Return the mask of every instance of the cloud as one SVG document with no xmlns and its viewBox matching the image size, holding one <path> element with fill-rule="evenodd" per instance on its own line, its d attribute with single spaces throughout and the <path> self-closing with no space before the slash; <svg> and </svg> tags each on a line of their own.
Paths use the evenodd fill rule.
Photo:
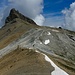
<svg viewBox="0 0 75 75">
<path fill-rule="evenodd" d="M 63 20 L 63 16 L 61 12 L 56 12 L 52 13 L 44 14 L 45 17 L 44 26 L 57 27 L 62 27 L 64 21 Z"/>
<path fill-rule="evenodd" d="M 64 23 L 63 27 L 70 30 L 74 30 L 75 32 L 75 2 L 72 2 L 74 3 L 70 4 L 70 8 L 69 9 L 65 8 L 66 9 L 62 10 L 62 12 L 64 15 Z"/>
<path fill-rule="evenodd" d="M 8 5 L 5 6 L 7 7 L 3 10 L 2 14 L 3 13 L 2 19 L 0 19 L 2 23 L 3 22 L 4 22 L 5 19 L 8 15 L 11 8 L 15 8 L 21 12 L 21 13 L 30 18 L 34 20 L 37 24 L 42 25 L 44 20 L 44 16 L 41 14 L 43 11 L 43 7 L 44 9 L 43 4 L 43 0 L 8 0 Z M 0 25 L 1 25 L 1 24 L 0 23 Z"/>
<path fill-rule="evenodd" d="M 34 20 L 36 23 L 36 24 L 41 25 L 44 23 L 45 19 L 41 14 L 39 16 L 38 14 Z"/>
<path fill-rule="evenodd" d="M 52 16 L 45 18 L 44 25 L 44 26 L 57 27 L 62 27 L 63 21 L 63 16 Z"/>
</svg>

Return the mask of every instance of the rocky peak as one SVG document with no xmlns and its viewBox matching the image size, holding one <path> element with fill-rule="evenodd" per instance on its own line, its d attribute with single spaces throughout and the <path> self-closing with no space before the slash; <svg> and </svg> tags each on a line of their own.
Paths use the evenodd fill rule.
<svg viewBox="0 0 75 75">
<path fill-rule="evenodd" d="M 32 24 L 36 24 L 34 21 L 29 18 L 25 16 L 18 12 L 20 11 L 16 10 L 15 9 L 14 7 L 13 9 L 11 9 L 8 17 L 6 18 L 5 23 L 6 24 L 10 22 L 16 18 L 19 18 L 28 22 Z"/>
</svg>

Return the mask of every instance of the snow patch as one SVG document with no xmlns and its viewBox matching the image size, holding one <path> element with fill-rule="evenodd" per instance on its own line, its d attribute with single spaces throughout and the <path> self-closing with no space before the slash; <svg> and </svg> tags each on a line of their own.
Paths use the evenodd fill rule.
<svg viewBox="0 0 75 75">
<path fill-rule="evenodd" d="M 31 49 L 33 49 L 33 47 L 28 48 Z"/>
<path fill-rule="evenodd" d="M 60 32 L 58 30 L 54 30 L 54 29 L 51 31 L 58 32 Z"/>
<path fill-rule="evenodd" d="M 44 55 L 45 56 L 45 60 L 48 62 L 50 62 L 50 64 L 56 69 L 50 74 L 53 75 L 70 75 L 68 74 L 57 66 L 47 55 L 36 50 L 37 53 L 40 53 Z"/>
<path fill-rule="evenodd" d="M 40 53 L 38 50 L 35 50 L 35 52 Z"/>
<path fill-rule="evenodd" d="M 42 55 L 45 55 L 45 60 L 51 63 L 51 65 L 56 69 L 50 74 L 53 75 L 60 75 L 58 74 L 63 75 L 70 75 L 68 74 L 64 71 L 61 69 L 55 64 L 54 63 L 48 56 L 44 54 Z"/>
<path fill-rule="evenodd" d="M 49 42 L 50 44 L 50 40 L 48 39 L 47 41 L 46 39 L 44 43 L 47 45 Z"/>
<path fill-rule="evenodd" d="M 39 43 L 42 44 L 42 42 Z"/>
<path fill-rule="evenodd" d="M 51 35 L 51 33 L 49 31 L 47 35 Z"/>
</svg>

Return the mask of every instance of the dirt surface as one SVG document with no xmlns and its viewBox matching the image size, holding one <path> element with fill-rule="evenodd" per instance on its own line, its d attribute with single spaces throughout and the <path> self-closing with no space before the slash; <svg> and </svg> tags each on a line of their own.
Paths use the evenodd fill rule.
<svg viewBox="0 0 75 75">
<path fill-rule="evenodd" d="M 45 61 L 45 59 L 43 55 L 39 53 L 34 52 L 36 51 L 25 49 L 16 49 L 16 50 L 5 56 L 1 59 L 0 60 L 0 75 L 51 75 L 51 73 L 54 69 L 50 64 L 49 62 Z"/>
</svg>

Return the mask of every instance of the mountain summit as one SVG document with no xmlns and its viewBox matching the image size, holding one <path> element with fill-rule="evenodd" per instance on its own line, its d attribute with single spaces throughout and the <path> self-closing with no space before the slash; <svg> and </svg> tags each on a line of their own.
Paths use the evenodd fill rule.
<svg viewBox="0 0 75 75">
<path fill-rule="evenodd" d="M 36 25 L 36 23 L 32 20 L 26 17 L 14 9 L 11 9 L 9 16 L 6 18 L 5 22 L 5 26 L 3 26 L 0 30 L 0 75 L 60 75 L 75 75 L 75 32 L 63 29 L 61 27 L 57 28 L 53 28 L 44 26 L 40 26 Z"/>
<path fill-rule="evenodd" d="M 14 8 L 10 10 L 10 13 L 8 17 L 6 18 L 5 23 L 6 24 L 17 18 L 24 20 L 32 24 L 36 24 L 34 21 L 29 18 L 25 16 L 18 12 L 20 11 L 16 10 L 14 9 L 16 8 Z"/>
</svg>

